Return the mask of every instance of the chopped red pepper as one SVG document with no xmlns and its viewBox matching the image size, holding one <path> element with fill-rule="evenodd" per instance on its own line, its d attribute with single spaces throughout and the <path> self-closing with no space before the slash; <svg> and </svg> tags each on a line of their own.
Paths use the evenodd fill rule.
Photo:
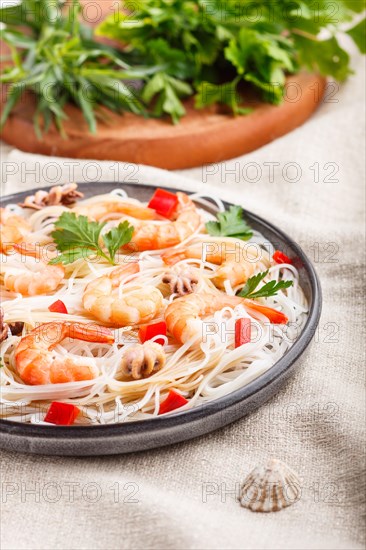
<svg viewBox="0 0 366 550">
<path fill-rule="evenodd" d="M 158 188 L 155 192 L 148 205 L 148 207 L 153 209 L 160 215 L 170 219 L 173 215 L 177 207 L 178 203 L 178 197 L 174 194 L 170 192 L 163 189 Z"/>
<path fill-rule="evenodd" d="M 278 250 L 276 250 L 273 255 L 273 260 L 278 264 L 284 264 L 284 263 L 288 264 L 292 264 L 292 260 L 286 255 L 282 252 Z"/>
<path fill-rule="evenodd" d="M 248 318 L 241 318 L 236 320 L 235 325 L 235 348 L 236 348 L 251 341 L 251 320 Z"/>
<path fill-rule="evenodd" d="M 167 330 L 166 321 L 156 323 L 147 325 L 142 325 L 139 329 L 139 338 L 142 343 L 153 338 L 158 335 L 162 335 L 166 336 Z M 165 341 L 161 337 L 154 342 L 164 345 Z"/>
<path fill-rule="evenodd" d="M 181 407 L 190 402 L 179 393 L 174 390 L 170 390 L 167 397 L 160 405 L 159 411 L 159 415 L 172 411 Z"/>
<path fill-rule="evenodd" d="M 61 300 L 58 300 L 52 304 L 48 307 L 49 311 L 54 312 L 65 314 L 68 314 L 68 311 L 65 305 Z"/>
<path fill-rule="evenodd" d="M 59 402 L 52 402 L 44 420 L 46 422 L 58 425 L 72 425 L 80 412 L 79 408 L 73 405 Z"/>
</svg>

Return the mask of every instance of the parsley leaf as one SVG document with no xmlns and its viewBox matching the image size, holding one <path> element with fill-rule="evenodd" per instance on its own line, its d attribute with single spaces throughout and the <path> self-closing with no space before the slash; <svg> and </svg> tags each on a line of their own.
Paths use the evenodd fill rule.
<svg viewBox="0 0 366 550">
<path fill-rule="evenodd" d="M 316 70 L 323 74 L 329 74 L 339 81 L 343 81 L 351 74 L 351 70 L 349 64 L 350 57 L 348 53 L 342 49 L 335 37 L 320 41 L 312 41 L 302 36 L 295 36 L 294 40 L 299 51 L 299 59 L 302 65 L 307 67 L 311 70 Z"/>
<path fill-rule="evenodd" d="M 195 108 L 200 109 L 217 103 L 225 105 L 230 107 L 234 115 L 244 115 L 253 112 L 251 108 L 239 107 L 242 100 L 237 90 L 238 83 L 239 79 L 237 78 L 232 81 L 222 84 L 215 84 L 208 82 L 201 82 L 197 87 L 198 94 L 195 97 Z"/>
<path fill-rule="evenodd" d="M 264 297 L 268 297 L 273 296 L 277 294 L 279 290 L 283 289 L 288 288 L 293 285 L 293 281 L 281 281 L 277 282 L 273 280 L 267 283 L 258 290 L 256 292 L 255 290 L 259 284 L 268 274 L 268 270 L 258 274 L 248 279 L 248 280 L 243 288 L 239 293 L 238 296 L 246 298 L 253 299 Z"/>
<path fill-rule="evenodd" d="M 60 254 L 55 258 L 48 263 L 53 264 L 58 264 L 60 263 L 66 265 L 74 262 L 80 259 L 88 260 L 94 253 L 93 249 L 84 247 L 74 247 L 76 248 L 71 248 Z"/>
<path fill-rule="evenodd" d="M 159 73 L 155 74 L 145 87 L 142 94 L 142 98 L 146 103 L 150 103 L 155 97 L 156 101 L 153 111 L 153 116 L 160 117 L 165 113 L 170 115 L 174 123 L 178 123 L 180 119 L 186 112 L 180 98 L 192 94 L 192 89 L 190 85 L 184 82 L 163 73 Z"/>
<path fill-rule="evenodd" d="M 116 252 L 124 245 L 131 241 L 134 229 L 133 226 L 129 225 L 128 221 L 124 221 L 104 235 L 103 238 L 104 242 L 113 261 L 115 257 Z"/>
<path fill-rule="evenodd" d="M 366 26 L 365 19 L 363 19 L 355 26 L 347 31 L 347 34 L 349 34 L 356 44 L 361 52 L 364 54 L 366 53 L 366 36 L 365 38 L 366 32 Z"/>
<path fill-rule="evenodd" d="M 78 216 L 72 212 L 63 212 L 59 219 L 55 223 L 55 230 L 51 234 L 57 247 L 61 254 L 51 261 L 50 264 L 69 264 L 81 258 L 86 259 L 96 255 L 100 256 L 112 264 L 114 264 L 116 254 L 120 247 L 130 242 L 134 229 L 127 221 L 121 223 L 116 227 L 112 229 L 101 237 L 101 233 L 106 224 L 88 220 L 87 216 Z M 102 241 L 109 254 L 108 256 L 99 242 Z"/>
<path fill-rule="evenodd" d="M 243 27 L 240 31 L 237 37 L 230 40 L 229 44 L 224 51 L 226 59 L 235 66 L 238 74 L 245 80 L 252 83 L 259 88 L 263 90 L 265 99 L 277 104 L 281 102 L 283 98 L 283 87 L 285 83 L 285 71 L 294 72 L 294 55 L 290 42 L 280 36 L 274 36 L 268 33 Z M 257 69 L 262 66 L 262 70 Z"/>
<path fill-rule="evenodd" d="M 100 234 L 105 224 L 89 220 L 86 216 L 78 216 L 74 213 L 70 212 L 63 212 L 62 214 L 55 224 L 56 231 L 51 234 L 55 241 L 58 249 L 62 252 L 74 247 L 81 246 L 95 248 L 100 236 Z"/>
<path fill-rule="evenodd" d="M 216 222 L 212 221 L 206 222 L 206 228 L 209 234 L 213 236 L 228 236 L 238 238 L 246 241 L 252 237 L 253 233 L 250 227 L 243 218 L 243 210 L 241 206 L 234 205 L 229 208 L 228 211 L 218 213 Z"/>
</svg>

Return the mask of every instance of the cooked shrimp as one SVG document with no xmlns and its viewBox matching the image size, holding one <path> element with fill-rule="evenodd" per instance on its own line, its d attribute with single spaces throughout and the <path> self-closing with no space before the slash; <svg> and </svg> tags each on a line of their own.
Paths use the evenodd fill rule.
<svg viewBox="0 0 366 550">
<path fill-rule="evenodd" d="M 55 291 L 62 281 L 65 273 L 64 268 L 60 265 L 47 265 L 39 262 L 36 266 L 38 270 L 36 271 L 25 270 L 17 273 L 7 273 L 4 277 L 4 286 L 6 290 L 22 294 L 24 296 L 32 296 L 51 293 L 51 292 Z"/>
<path fill-rule="evenodd" d="M 95 379 L 98 374 L 98 370 L 93 358 L 82 357 L 78 358 L 69 356 L 57 357 L 52 351 L 54 347 L 66 338 L 78 339 L 83 341 L 110 344 L 114 343 L 114 336 L 109 329 L 98 325 L 84 324 L 69 322 L 49 322 L 34 329 L 21 339 L 15 350 L 15 366 L 20 377 L 26 384 L 34 385 L 52 384 Z"/>
<path fill-rule="evenodd" d="M 151 220 L 157 217 L 156 211 L 147 207 L 141 206 L 137 204 L 123 201 L 119 201 L 105 201 L 77 207 L 72 210 L 77 214 L 86 216 L 91 219 L 98 220 L 112 218 L 118 218 L 117 214 L 124 214 L 140 220 Z"/>
<path fill-rule="evenodd" d="M 155 342 L 148 341 L 143 344 L 138 344 L 127 347 L 123 354 L 120 366 L 124 376 L 131 377 L 136 380 L 149 377 L 150 376 L 161 369 L 165 365 L 166 357 L 163 346 Z"/>
<path fill-rule="evenodd" d="M 245 249 L 245 242 L 238 240 L 229 244 L 224 240 L 218 238 L 214 239 L 207 237 L 207 241 L 203 236 L 201 240 L 187 246 L 163 253 L 162 258 L 165 264 L 169 265 L 173 265 L 182 260 L 187 259 L 198 259 L 219 265 L 221 265 L 224 261 L 231 260 L 241 261 L 243 259 L 247 259 L 247 255 Z"/>
<path fill-rule="evenodd" d="M 242 262 L 237 262 L 233 260 L 229 260 L 224 262 L 215 272 L 214 278 L 213 276 L 212 281 L 217 288 L 221 289 L 225 289 L 225 281 L 229 281 L 232 287 L 239 285 L 246 282 L 254 273 L 256 269 L 256 263 L 245 260 L 240 261 Z"/>
<path fill-rule="evenodd" d="M 29 222 L 22 217 L 8 211 L 4 208 L 0 208 L 0 250 L 6 254 L 9 253 L 13 245 L 22 241 L 30 233 L 31 229 Z"/>
<path fill-rule="evenodd" d="M 39 252 L 32 244 L 25 247 L 15 244 L 14 248 L 22 255 L 30 256 L 34 257 L 37 261 L 27 264 L 27 269 L 16 269 L 16 273 L 10 271 L 4 275 L 4 286 L 6 290 L 19 293 L 25 296 L 31 296 L 51 293 L 56 290 L 64 278 L 65 270 L 62 265 L 49 265 L 39 260 Z"/>
<path fill-rule="evenodd" d="M 202 342 L 203 330 L 203 323 L 202 318 L 206 317 L 225 307 L 235 307 L 241 304 L 245 306 L 247 310 L 253 310 L 264 315 L 273 323 L 287 323 L 288 319 L 284 314 L 276 310 L 262 305 L 250 300 L 236 296 L 220 295 L 212 293 L 205 293 L 201 294 L 190 294 L 176 299 L 168 306 L 165 312 L 165 318 L 169 332 L 173 335 L 176 340 L 182 344 L 195 336 L 202 336 L 198 339 L 198 343 Z"/>
<path fill-rule="evenodd" d="M 230 248 L 228 248 L 228 243 L 224 240 L 217 239 L 199 242 L 175 251 L 168 252 L 162 255 L 163 262 L 168 265 L 172 265 L 184 259 L 199 259 L 219 265 L 212 278 L 213 282 L 218 289 L 225 289 L 225 281 L 229 281 L 233 287 L 246 282 L 255 272 L 257 265 L 256 257 L 248 252 L 243 241 L 231 239 Z"/>
<path fill-rule="evenodd" d="M 88 284 L 84 292 L 83 299 L 83 308 L 104 323 L 112 324 L 113 326 L 120 327 L 145 323 L 153 319 L 162 307 L 163 303 L 163 297 L 160 291 L 153 286 L 145 286 L 128 292 L 120 297 L 113 294 L 113 290 L 117 289 L 123 277 L 139 272 L 139 264 L 135 262 L 117 268 L 108 275 L 99 277 Z"/>
<path fill-rule="evenodd" d="M 125 247 L 139 252 L 147 250 L 156 250 L 166 248 L 177 245 L 189 237 L 198 229 L 201 224 L 201 217 L 196 208 L 192 200 L 184 193 L 178 192 L 177 194 L 179 203 L 176 220 L 158 223 L 140 222 L 133 221 L 134 231 L 131 243 Z"/>
</svg>

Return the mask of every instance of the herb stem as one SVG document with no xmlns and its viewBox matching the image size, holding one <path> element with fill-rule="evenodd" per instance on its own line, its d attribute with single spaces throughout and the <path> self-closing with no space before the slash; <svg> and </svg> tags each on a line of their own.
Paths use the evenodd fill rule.
<svg viewBox="0 0 366 550">
<path fill-rule="evenodd" d="M 299 29 L 292 29 L 291 31 L 292 33 L 303 37 L 316 42 L 319 42 L 319 40 L 317 37 L 317 36 L 311 34 L 305 31 L 303 31 Z"/>
<path fill-rule="evenodd" d="M 102 248 L 99 247 L 98 251 L 103 258 L 110 264 L 114 266 L 116 263 L 114 261 L 114 257 L 113 259 L 103 252 Z"/>
</svg>

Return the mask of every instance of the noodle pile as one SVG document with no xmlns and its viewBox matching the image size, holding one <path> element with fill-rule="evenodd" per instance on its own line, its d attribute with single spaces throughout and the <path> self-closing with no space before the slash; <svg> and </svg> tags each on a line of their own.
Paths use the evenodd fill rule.
<svg viewBox="0 0 366 550">
<path fill-rule="evenodd" d="M 289 319 L 288 326 L 270 324 L 267 318 L 257 312 L 253 318 L 243 306 L 227 307 L 205 319 L 205 336 L 199 347 L 192 345 L 194 338 L 182 345 L 165 336 L 166 365 L 151 377 L 138 380 L 125 380 L 121 374 L 120 368 L 121 358 L 127 346 L 139 342 L 136 326 L 113 329 L 115 344 L 109 345 L 66 339 L 53 350 L 58 357 L 94 357 L 100 376 L 88 381 L 33 386 L 24 384 L 15 369 L 14 350 L 21 336 L 9 336 L 1 345 L 2 367 L 0 371 L 1 393 L 1 416 L 9 420 L 41 424 L 52 400 L 72 403 L 82 410 L 75 424 L 106 424 L 157 417 L 161 403 L 170 389 L 175 389 L 190 401 L 179 412 L 212 401 L 246 385 L 272 367 L 286 352 L 299 336 L 307 318 L 307 303 L 299 283 L 299 275 L 296 268 L 289 264 L 274 265 L 270 261 L 274 247 L 259 233 L 254 231 L 253 237 L 244 244 L 256 257 L 256 272 L 269 271 L 265 281 L 292 280 L 294 285 L 265 300 L 265 305 L 282 311 Z M 58 299 L 63 301 L 69 313 L 66 320 L 80 322 L 98 322 L 82 308 L 82 295 L 86 285 L 97 277 L 111 272 L 114 268 L 106 263 L 80 260 L 66 266 L 65 280 L 53 294 L 27 297 L 1 289 L 1 300 L 6 323 L 25 322 L 23 334 L 42 323 L 65 320 L 65 315 L 49 312 L 48 307 Z M 178 296 L 169 293 L 162 279 L 168 268 L 161 259 L 162 249 L 133 254 L 133 259 L 140 258 L 140 272 L 126 277 L 121 283 L 118 291 L 120 295 L 145 285 L 153 285 L 163 291 L 165 307 Z M 6 209 L 27 218 L 33 231 L 27 240 L 54 249 L 50 235 L 55 221 L 67 208 L 60 206 L 50 206 L 36 212 L 9 204 Z M 206 291 L 221 293 L 212 283 L 211 276 L 217 266 L 202 259 L 183 259 L 178 265 L 187 265 L 199 280 L 195 293 Z M 2 255 L 1 279 L 8 274 L 37 268 L 37 260 L 17 254 Z M 234 349 L 235 320 L 240 318 L 250 318 L 252 330 L 251 342 Z M 118 189 L 106 195 L 99 196 L 77 203 L 84 206 L 106 200 L 125 200 L 138 204 L 142 203 L 128 197 L 123 190 Z M 199 194 L 191 195 L 205 222 L 214 218 L 204 208 L 213 204 Z M 190 238 L 176 247 L 195 242 L 213 242 L 217 239 L 206 234 L 203 225 Z M 243 285 L 233 288 L 227 280 L 224 288 L 227 294 L 235 295 Z M 218 212 L 225 210 L 221 200 L 210 198 Z M 235 239 L 223 236 L 220 241 L 235 244 Z M 106 229 L 116 223 L 109 215 Z M 126 261 L 127 253 L 119 255 L 119 263 Z M 163 320 L 163 314 L 155 320 Z"/>
</svg>

